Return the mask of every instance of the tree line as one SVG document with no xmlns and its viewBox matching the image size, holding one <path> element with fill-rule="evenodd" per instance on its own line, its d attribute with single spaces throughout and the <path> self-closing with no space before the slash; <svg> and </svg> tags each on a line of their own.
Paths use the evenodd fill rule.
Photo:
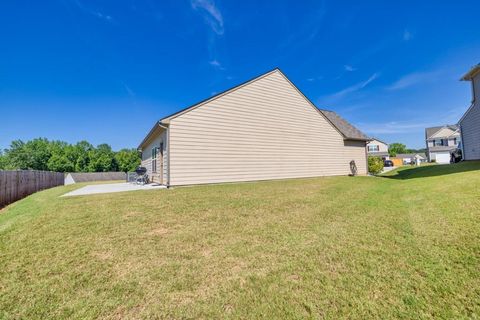
<svg viewBox="0 0 480 320">
<path fill-rule="evenodd" d="M 0 152 L 0 170 L 26 169 L 65 172 L 103 172 L 120 171 L 124 172 L 133 171 L 140 163 L 140 156 L 137 150 L 133 149 L 122 149 L 116 152 L 112 150 L 111 146 L 107 144 L 100 144 L 95 147 L 87 141 L 82 141 L 72 144 L 62 141 L 51 141 L 45 138 L 38 138 L 25 142 L 21 140 L 15 140 L 11 142 L 10 147 Z"/>
<path fill-rule="evenodd" d="M 396 142 L 397 143 L 393 143 L 389 144 L 389 155 L 393 157 L 394 157 L 398 154 L 402 154 L 419 153 L 426 153 L 426 149 L 408 149 L 405 144 L 400 143 Z"/>
</svg>

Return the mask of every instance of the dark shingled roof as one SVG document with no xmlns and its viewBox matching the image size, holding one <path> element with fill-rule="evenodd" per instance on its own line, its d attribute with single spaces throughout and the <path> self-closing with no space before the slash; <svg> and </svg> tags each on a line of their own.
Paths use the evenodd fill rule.
<svg viewBox="0 0 480 320">
<path fill-rule="evenodd" d="M 360 140 L 364 140 L 366 141 L 371 139 L 347 121 L 341 117 L 336 113 L 332 111 L 319 109 L 334 126 L 343 134 L 346 139 Z"/>
<path fill-rule="evenodd" d="M 452 151 L 456 149 L 458 147 L 454 146 L 432 146 L 427 149 L 431 152 L 440 151 Z"/>
<path fill-rule="evenodd" d="M 368 155 L 371 156 L 383 157 L 384 156 L 389 156 L 389 153 L 387 152 L 372 152 L 367 151 Z"/>
<path fill-rule="evenodd" d="M 416 155 L 418 155 L 424 158 L 426 158 L 426 154 L 424 153 L 412 153 L 408 154 L 398 154 L 394 157 L 399 158 L 405 159 L 412 158 Z"/>
<path fill-rule="evenodd" d="M 440 126 L 427 128 L 425 129 L 426 131 L 426 135 L 427 139 L 429 138 L 437 132 L 443 128 L 446 127 L 450 128 L 450 129 L 455 131 L 455 130 L 459 129 L 459 126 L 457 125 L 443 125 L 445 126 Z"/>
<path fill-rule="evenodd" d="M 263 74 L 215 95 L 190 106 L 167 116 L 157 121 L 153 127 L 139 145 L 137 149 L 141 149 L 142 146 L 158 126 L 161 123 L 169 118 L 175 117 L 196 107 L 206 102 L 214 100 L 230 92 L 270 74 L 278 71 L 310 104 L 319 110 L 330 122 L 343 135 L 345 139 L 367 141 L 371 139 L 364 134 L 344 119 L 334 112 L 317 108 L 314 103 L 305 96 L 302 91 L 295 86 L 283 73 L 278 67 L 272 70 Z"/>
</svg>

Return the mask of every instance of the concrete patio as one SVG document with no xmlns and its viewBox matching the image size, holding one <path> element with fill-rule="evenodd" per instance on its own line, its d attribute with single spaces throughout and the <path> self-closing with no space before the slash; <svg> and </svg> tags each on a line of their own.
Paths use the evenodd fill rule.
<svg viewBox="0 0 480 320">
<path fill-rule="evenodd" d="M 123 192 L 143 190 L 149 190 L 166 189 L 166 186 L 157 184 L 137 185 L 139 184 L 125 183 L 102 184 L 90 185 L 80 188 L 62 195 L 62 197 L 71 196 L 98 194 L 108 193 Z"/>
</svg>

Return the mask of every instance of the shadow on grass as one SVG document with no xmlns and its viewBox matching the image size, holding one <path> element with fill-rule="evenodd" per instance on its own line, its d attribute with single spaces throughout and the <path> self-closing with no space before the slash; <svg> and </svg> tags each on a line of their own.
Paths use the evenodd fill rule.
<svg viewBox="0 0 480 320">
<path fill-rule="evenodd" d="M 384 178 L 404 180 L 411 179 L 431 177 L 465 172 L 472 171 L 480 170 L 480 161 L 465 161 L 467 162 L 456 163 L 458 164 L 436 165 L 430 165 L 418 167 L 402 167 L 398 169 L 381 176 Z"/>
</svg>

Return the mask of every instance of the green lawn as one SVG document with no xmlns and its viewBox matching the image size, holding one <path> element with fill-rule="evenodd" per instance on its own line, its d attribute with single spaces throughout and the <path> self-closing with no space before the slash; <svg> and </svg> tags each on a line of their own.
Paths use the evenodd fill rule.
<svg viewBox="0 0 480 320">
<path fill-rule="evenodd" d="M 453 165 L 404 168 L 382 177 L 337 177 L 205 186 L 64 198 L 58 196 L 79 186 L 58 187 L 35 194 L 0 211 L 0 319 L 185 318 L 291 318 L 366 319 L 420 318 L 451 319 L 480 318 L 480 162 L 470 162 Z"/>
</svg>

